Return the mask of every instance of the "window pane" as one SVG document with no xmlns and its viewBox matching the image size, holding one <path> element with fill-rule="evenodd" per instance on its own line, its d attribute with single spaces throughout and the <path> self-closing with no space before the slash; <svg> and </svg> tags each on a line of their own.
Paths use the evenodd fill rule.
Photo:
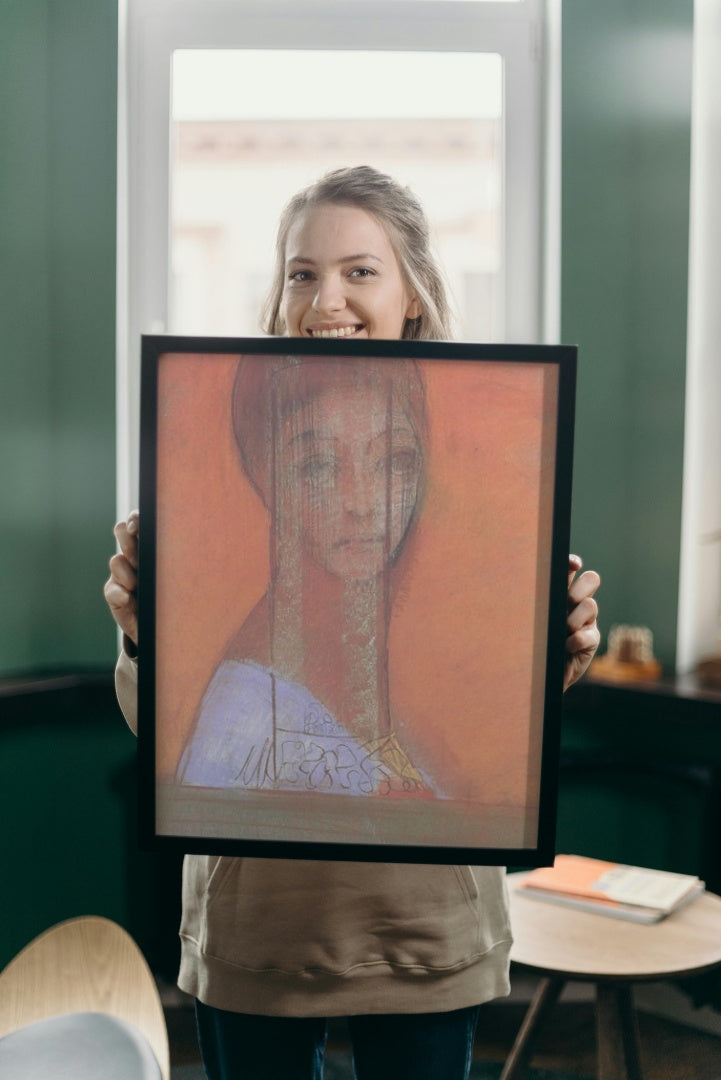
<svg viewBox="0 0 721 1080">
<path fill-rule="evenodd" d="M 431 221 L 435 250 L 446 272 L 458 318 L 458 337 L 491 341 L 499 334 L 502 261 L 502 60 L 496 54 L 290 51 L 192 51 L 174 53 L 171 227 L 170 331 L 175 333 L 258 334 L 259 315 L 271 276 L 275 230 L 282 207 L 296 191 L 329 170 L 347 165 L 371 164 L 411 187 L 423 201 Z"/>
</svg>

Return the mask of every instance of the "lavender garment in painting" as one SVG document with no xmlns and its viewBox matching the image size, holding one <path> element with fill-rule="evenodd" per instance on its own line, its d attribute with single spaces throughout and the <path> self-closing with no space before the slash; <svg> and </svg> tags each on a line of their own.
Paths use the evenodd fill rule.
<svg viewBox="0 0 721 1080">
<path fill-rule="evenodd" d="M 434 790 L 428 778 L 412 766 L 393 734 L 365 744 L 358 743 L 307 688 L 284 678 L 251 661 L 225 660 L 219 665 L 203 697 L 196 726 L 182 756 L 177 775 L 181 783 L 193 786 L 327 792 L 336 794 L 365 795 L 397 789 L 400 781 L 404 790 Z"/>
</svg>

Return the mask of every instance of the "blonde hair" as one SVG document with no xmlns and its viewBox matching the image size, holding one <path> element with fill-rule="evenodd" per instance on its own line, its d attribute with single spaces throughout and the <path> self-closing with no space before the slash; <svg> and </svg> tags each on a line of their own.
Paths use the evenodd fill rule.
<svg viewBox="0 0 721 1080">
<path fill-rule="evenodd" d="M 281 215 L 277 235 L 274 280 L 264 308 L 262 327 L 267 334 L 282 336 L 286 331 L 281 309 L 285 280 L 285 260 L 288 233 L 296 218 L 308 208 L 328 203 L 358 207 L 373 215 L 385 228 L 393 247 L 405 280 L 420 302 L 421 313 L 417 318 L 406 319 L 401 335 L 403 339 L 448 340 L 452 337 L 450 308 L 442 274 L 431 252 L 428 222 L 421 203 L 413 193 L 390 177 L 369 166 L 356 166 L 339 169 L 327 174 L 292 198 Z"/>
</svg>

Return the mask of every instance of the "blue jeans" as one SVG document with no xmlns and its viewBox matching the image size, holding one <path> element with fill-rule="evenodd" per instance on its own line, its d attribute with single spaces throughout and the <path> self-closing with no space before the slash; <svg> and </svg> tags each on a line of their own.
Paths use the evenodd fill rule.
<svg viewBox="0 0 721 1080">
<path fill-rule="evenodd" d="M 195 1002 L 201 1053 L 208 1080 L 321 1080 L 327 1032 L 326 1018 L 293 1018 L 258 1016 L 224 1011 Z M 467 1080 L 471 1066 L 474 1035 L 479 1010 L 478 1006 L 450 1012 L 425 1014 L 368 1015 L 348 1017 L 352 1045 L 354 1069 L 357 1080 Z"/>
</svg>

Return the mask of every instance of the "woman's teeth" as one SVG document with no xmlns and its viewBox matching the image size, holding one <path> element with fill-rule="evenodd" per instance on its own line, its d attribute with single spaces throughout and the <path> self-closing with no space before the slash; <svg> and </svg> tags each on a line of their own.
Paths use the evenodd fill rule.
<svg viewBox="0 0 721 1080">
<path fill-rule="evenodd" d="M 310 330 L 310 336 L 322 338 L 334 338 L 351 336 L 357 332 L 361 327 L 357 324 L 352 326 L 348 326 L 328 329 Z"/>
</svg>

